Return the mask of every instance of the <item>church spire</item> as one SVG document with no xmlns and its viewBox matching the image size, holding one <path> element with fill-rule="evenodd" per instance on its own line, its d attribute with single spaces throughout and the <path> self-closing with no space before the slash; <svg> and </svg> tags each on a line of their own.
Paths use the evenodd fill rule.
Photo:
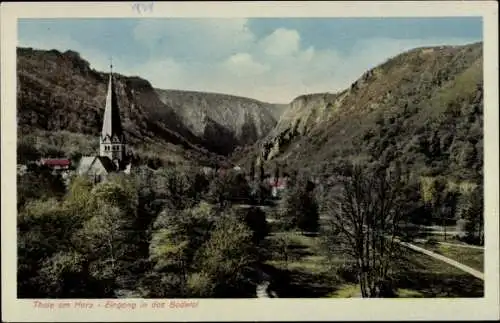
<svg viewBox="0 0 500 323">
<path fill-rule="evenodd" d="M 121 142 L 123 135 L 123 130 L 122 128 L 120 114 L 118 106 L 117 98 L 114 87 L 113 78 L 113 72 L 112 70 L 113 66 L 111 60 L 110 67 L 110 71 L 107 96 L 106 95 L 105 109 L 103 123 L 101 136 L 103 140 L 104 139 L 109 136 L 110 140 L 116 136 Z"/>
<path fill-rule="evenodd" d="M 122 167 L 127 155 L 127 147 L 122 127 L 117 97 L 114 85 L 113 73 L 112 69 L 113 67 L 111 61 L 110 66 L 108 89 L 105 104 L 105 108 L 102 129 L 100 140 L 100 156 L 109 158 L 114 163 L 119 170 Z"/>
</svg>

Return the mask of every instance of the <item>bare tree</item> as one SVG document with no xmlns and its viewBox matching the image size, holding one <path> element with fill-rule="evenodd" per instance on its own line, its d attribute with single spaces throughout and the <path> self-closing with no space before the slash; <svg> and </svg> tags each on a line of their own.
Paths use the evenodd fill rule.
<svg viewBox="0 0 500 323">
<path fill-rule="evenodd" d="M 340 253 L 351 256 L 355 261 L 362 297 L 381 297 L 390 295 L 392 291 L 388 279 L 391 273 L 391 268 L 396 257 L 396 252 L 399 246 L 397 239 L 400 224 L 404 218 L 404 183 L 398 167 L 391 170 L 379 167 L 374 172 L 360 165 L 353 165 L 349 177 L 341 180 L 341 187 L 332 188 L 326 190 L 322 207 L 322 211 L 330 220 L 330 226 L 325 232 L 329 251 L 336 254 Z"/>
</svg>

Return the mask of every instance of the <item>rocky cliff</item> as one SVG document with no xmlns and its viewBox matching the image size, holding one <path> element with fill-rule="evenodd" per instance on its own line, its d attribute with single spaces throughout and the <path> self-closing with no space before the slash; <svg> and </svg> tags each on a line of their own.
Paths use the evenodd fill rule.
<svg viewBox="0 0 500 323">
<path fill-rule="evenodd" d="M 36 129 L 51 131 L 58 131 L 62 130 L 89 135 L 98 136 L 102 123 L 108 75 L 91 69 L 89 63 L 80 57 L 78 53 L 70 51 L 62 53 L 55 50 L 49 51 L 34 50 L 29 48 L 19 48 L 17 52 L 18 82 L 18 125 L 21 133 L 28 133 Z M 183 145 L 187 148 L 193 148 L 201 142 L 181 123 L 173 110 L 161 102 L 149 82 L 137 77 L 128 77 L 118 74 L 114 74 L 116 88 L 124 129 L 131 143 L 151 142 L 149 143 L 166 142 Z M 169 123 L 159 123 L 155 117 L 159 111 L 168 116 Z"/>
<path fill-rule="evenodd" d="M 173 109 L 180 118 L 185 126 L 198 137 L 203 139 L 206 147 L 223 154 L 231 153 L 237 147 L 252 144 L 265 136 L 275 127 L 277 120 L 274 115 L 278 116 L 280 107 L 248 98 L 222 94 L 201 92 L 157 89 L 160 100 Z"/>
<path fill-rule="evenodd" d="M 415 49 L 401 54 L 366 72 L 346 90 L 335 94 L 314 94 L 301 96 L 294 100 L 282 116 L 276 128 L 255 147 L 265 160 L 285 163 L 296 168 L 313 168 L 319 171 L 339 159 L 367 158 L 396 159 L 410 167 L 423 172 L 450 172 L 458 176 L 477 176 L 482 170 L 482 125 L 483 119 L 482 42 L 464 46 L 447 46 Z"/>
</svg>

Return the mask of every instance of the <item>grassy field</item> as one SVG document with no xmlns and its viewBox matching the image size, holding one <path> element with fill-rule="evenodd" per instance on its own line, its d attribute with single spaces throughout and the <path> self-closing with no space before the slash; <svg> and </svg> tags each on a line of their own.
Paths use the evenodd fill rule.
<svg viewBox="0 0 500 323">
<path fill-rule="evenodd" d="M 304 236 L 299 233 L 287 232 L 280 232 L 270 235 L 266 240 L 268 251 L 269 249 L 268 259 L 265 263 L 265 270 L 270 273 L 274 277 L 274 281 L 271 287 L 277 292 L 280 297 L 288 298 L 303 297 L 326 297 L 336 291 L 342 282 L 337 277 L 335 273 L 335 267 L 321 252 L 320 238 Z"/>
<path fill-rule="evenodd" d="M 406 295 L 404 296 L 399 292 L 399 297 L 425 297 L 484 297 L 484 282 L 468 274 L 457 268 L 423 254 L 408 250 L 405 254 L 405 258 L 400 263 L 395 274 L 394 284 L 399 290 L 403 289 Z"/>
<path fill-rule="evenodd" d="M 457 261 L 473 268 L 482 272 L 484 272 L 484 250 L 482 249 L 471 248 L 456 246 L 440 244 L 433 244 L 419 243 L 421 244 L 416 244 L 426 249 L 437 253 L 449 258 Z"/>
<path fill-rule="evenodd" d="M 266 270 L 274 279 L 271 287 L 281 298 L 305 298 L 310 297 L 343 298 L 360 297 L 359 287 L 353 274 L 342 270 L 344 266 L 349 265 L 349 260 L 341 256 L 331 258 L 324 255 L 320 238 L 307 236 L 294 232 L 276 232 L 266 238 L 267 260 L 264 265 Z M 454 267 L 432 258 L 409 250 L 400 252 L 406 256 L 398 262 L 394 275 L 393 283 L 397 296 L 402 298 L 435 297 L 483 297 L 484 282 Z M 478 269 L 482 269 L 482 250 L 442 246 L 446 256 L 455 259 Z M 457 252 L 462 256 L 452 257 L 453 252 Z"/>
</svg>

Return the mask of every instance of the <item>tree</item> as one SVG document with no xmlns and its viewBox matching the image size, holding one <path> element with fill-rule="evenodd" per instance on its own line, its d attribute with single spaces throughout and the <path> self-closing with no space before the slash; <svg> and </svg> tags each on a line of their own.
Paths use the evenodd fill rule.
<svg viewBox="0 0 500 323">
<path fill-rule="evenodd" d="M 216 216 L 216 210 L 210 205 L 203 202 L 195 207 L 180 212 L 174 208 L 165 208 L 154 222 L 151 242 L 149 250 L 149 260 L 152 266 L 152 271 L 147 275 L 151 279 L 144 279 L 140 284 L 146 291 L 146 295 L 150 297 L 184 297 L 191 296 L 191 288 L 200 288 L 195 294 L 201 292 L 201 286 L 193 287 L 193 279 L 192 275 L 196 273 L 193 262 L 195 255 L 208 239 Z M 166 288 L 157 288 L 159 283 Z"/>
<path fill-rule="evenodd" d="M 459 203 L 459 216 L 465 220 L 466 222 L 465 228 L 466 238 L 469 243 L 473 243 L 481 245 L 484 245 L 484 198 L 483 189 L 477 188 L 471 192 L 463 194 Z"/>
<path fill-rule="evenodd" d="M 208 191 L 210 183 L 210 182 L 205 174 L 199 171 L 198 171 L 194 173 L 193 185 L 194 185 L 193 189 L 195 196 L 195 201 L 198 202 L 205 196 Z"/>
<path fill-rule="evenodd" d="M 160 273 L 178 273 L 180 287 L 178 289 L 181 296 L 186 296 L 185 288 L 186 290 L 188 267 L 188 257 L 189 237 L 177 234 L 177 228 L 162 228 L 153 233 L 150 248 L 150 259 L 154 265 L 154 271 Z M 176 296 L 169 291 L 165 290 L 161 295 L 155 295 L 164 297 L 171 296 Z"/>
<path fill-rule="evenodd" d="M 252 182 L 255 178 L 256 171 L 255 168 L 255 162 L 252 160 L 250 164 L 249 177 Z"/>
<path fill-rule="evenodd" d="M 313 192 L 314 184 L 301 176 L 291 187 L 289 187 L 284 199 L 281 209 L 281 216 L 284 220 L 285 223 L 288 228 L 297 228 L 309 232 L 317 232 L 319 228 L 319 218 L 318 207 Z"/>
<path fill-rule="evenodd" d="M 92 279 L 99 281 L 101 285 L 105 287 L 105 294 L 113 293 L 119 288 L 130 289 L 135 284 L 133 268 L 141 258 L 140 248 L 146 239 L 146 233 L 137 212 L 138 198 L 135 185 L 129 178 L 122 176 L 110 176 L 108 180 L 93 187 L 88 202 L 81 211 L 85 215 L 83 227 L 75 234 L 72 240 L 79 250 L 86 255 L 89 262 L 89 274 Z"/>
<path fill-rule="evenodd" d="M 397 254 L 399 227 L 405 217 L 404 183 L 401 176 L 385 167 L 376 167 L 375 171 L 357 164 L 352 166 L 352 176 L 342 182 L 340 193 L 335 193 L 334 189 L 330 188 L 323 201 L 322 210 L 330 219 L 330 229 L 325 232 L 331 254 L 341 252 L 350 256 L 355 260 L 362 297 L 383 297 L 391 294 L 390 282 L 391 268 Z"/>
<path fill-rule="evenodd" d="M 253 232 L 252 240 L 255 244 L 259 242 L 266 237 L 269 232 L 268 225 L 267 227 L 266 213 L 258 207 L 251 207 L 249 208 L 239 209 L 235 209 L 236 217 L 246 224 L 249 229 Z"/>
<path fill-rule="evenodd" d="M 46 167 L 30 166 L 29 171 L 23 175 L 17 175 L 18 209 L 25 205 L 29 200 L 42 199 L 46 199 L 54 197 L 61 198 L 66 192 L 66 187 L 60 175 L 52 174 L 50 169 Z"/>
<path fill-rule="evenodd" d="M 254 180 L 254 181 L 250 183 L 250 188 L 251 202 L 259 205 L 263 203 L 271 196 L 271 192 L 270 187 L 268 184 L 260 182 L 256 180 Z"/>
<path fill-rule="evenodd" d="M 246 225 L 233 216 L 221 216 L 217 221 L 208 241 L 204 245 L 197 256 L 200 271 L 211 278 L 210 281 L 215 282 L 214 291 L 215 296 L 230 297 L 233 292 L 238 289 L 243 281 L 243 274 L 256 260 L 256 251 L 252 242 L 252 232 Z"/>
<path fill-rule="evenodd" d="M 210 183 L 207 195 L 207 200 L 212 203 L 218 205 L 222 209 L 226 207 L 230 202 L 238 200 L 248 200 L 250 197 L 250 187 L 243 174 L 230 171 L 226 173 L 217 175 Z"/>
<path fill-rule="evenodd" d="M 279 181 L 278 180 L 280 176 L 280 165 L 277 163 L 276 163 L 274 171 L 274 177 L 275 181 Z"/>
<path fill-rule="evenodd" d="M 263 182 L 265 178 L 264 163 L 264 162 L 260 156 L 257 161 L 258 168 L 258 177 L 260 182 Z"/>
<path fill-rule="evenodd" d="M 163 169 L 158 174 L 156 181 L 156 187 L 160 196 L 168 200 L 179 210 L 193 206 L 195 203 L 197 193 L 195 189 L 195 178 L 190 178 L 184 171 L 177 169 Z"/>
<path fill-rule="evenodd" d="M 44 281 L 40 275 L 40 271 L 44 268 L 47 262 L 53 255 L 59 252 L 70 252 L 73 248 L 72 241 L 72 237 L 81 224 L 81 219 L 68 212 L 67 208 L 58 201 L 54 199 L 50 199 L 45 201 L 31 201 L 26 206 L 18 215 L 17 221 L 18 237 L 17 249 L 18 259 L 18 296 L 35 298 L 42 297 L 56 297 L 61 295 L 60 290 L 56 290 L 45 284 L 49 281 Z M 58 282 L 56 278 L 53 282 Z"/>
<path fill-rule="evenodd" d="M 219 174 L 214 177 L 210 183 L 207 195 L 207 201 L 214 204 L 218 205 L 221 210 L 226 207 L 230 201 L 231 195 L 230 181 L 227 175 Z"/>
<path fill-rule="evenodd" d="M 283 260 L 285 264 L 285 270 L 289 269 L 288 268 L 288 264 L 290 253 L 290 244 L 291 244 L 289 236 L 285 234 L 278 237 L 277 241 L 278 247 L 280 252 L 283 257 Z"/>
<path fill-rule="evenodd" d="M 39 272 L 41 281 L 43 281 L 42 287 L 45 293 L 51 297 L 55 298 L 80 297 L 87 295 L 91 295 L 92 291 L 90 288 L 88 278 L 86 271 L 88 265 L 85 256 L 78 252 L 74 251 L 61 251 L 46 259 L 42 264 Z"/>
</svg>

